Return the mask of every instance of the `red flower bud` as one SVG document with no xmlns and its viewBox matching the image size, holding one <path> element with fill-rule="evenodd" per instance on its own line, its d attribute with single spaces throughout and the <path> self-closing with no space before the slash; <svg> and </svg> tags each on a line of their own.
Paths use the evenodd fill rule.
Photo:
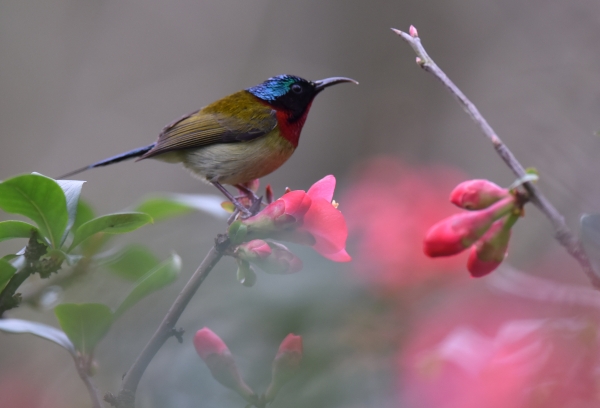
<svg viewBox="0 0 600 408">
<path fill-rule="evenodd" d="M 243 253 L 246 260 L 263 259 L 269 256 L 272 252 L 267 242 L 262 240 L 256 239 L 241 245 L 236 249 L 236 253 L 239 254 Z"/>
<path fill-rule="evenodd" d="M 450 201 L 457 206 L 469 210 L 477 210 L 486 208 L 498 201 L 506 197 L 510 194 L 509 190 L 502 188 L 494 183 L 487 180 L 479 179 L 465 181 L 455 187 L 450 196 Z"/>
<path fill-rule="evenodd" d="M 232 355 L 224 342 L 213 332 L 206 327 L 196 332 L 193 341 L 196 350 L 198 354 L 207 365 L 213 377 L 220 383 L 226 387 L 235 391 L 249 402 L 255 398 L 255 394 L 245 383 L 241 377 Z"/>
<path fill-rule="evenodd" d="M 439 222 L 429 229 L 424 241 L 424 253 L 429 257 L 449 256 L 457 254 L 469 247 L 476 241 L 491 227 L 492 223 L 515 208 L 515 202 L 514 197 L 509 196 L 487 208 L 479 211 L 467 212 L 456 214 Z"/>
<path fill-rule="evenodd" d="M 274 399 L 280 388 L 292 378 L 296 374 L 299 369 L 303 352 L 302 337 L 289 333 L 282 342 L 272 364 L 272 380 L 265 394 L 265 401 L 270 402 Z"/>
<path fill-rule="evenodd" d="M 235 251 L 235 256 L 240 260 L 250 262 L 262 269 L 267 273 L 278 274 L 283 274 L 294 273 L 300 271 L 303 265 L 301 260 L 291 252 L 288 248 L 281 244 L 270 241 L 265 241 L 257 239 L 241 245 Z"/>
<path fill-rule="evenodd" d="M 506 256 L 512 227 L 518 218 L 518 215 L 512 215 L 504 219 L 496 221 L 483 237 L 472 246 L 467 265 L 469 271 L 473 277 L 481 277 L 488 274 L 494 270 L 499 266 Z"/>
</svg>

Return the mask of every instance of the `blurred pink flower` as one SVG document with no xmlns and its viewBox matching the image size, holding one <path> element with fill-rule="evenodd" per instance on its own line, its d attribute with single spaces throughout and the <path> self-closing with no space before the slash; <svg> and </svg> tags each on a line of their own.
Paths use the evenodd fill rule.
<svg viewBox="0 0 600 408">
<path fill-rule="evenodd" d="M 401 287 L 428 281 L 433 278 L 445 278 L 452 272 L 465 270 L 466 257 L 460 256 L 438 260 L 432 260 L 423 254 L 423 240 L 428 229 L 441 219 L 456 213 L 457 209 L 448 202 L 448 193 L 466 176 L 453 167 L 438 165 L 409 165 L 390 157 L 380 157 L 369 161 L 358 168 L 351 186 L 342 199 L 343 210 L 348 224 L 350 238 L 354 246 L 355 269 L 378 288 L 385 291 L 394 291 Z"/>
<path fill-rule="evenodd" d="M 597 380 L 600 370 L 598 325 L 588 319 L 559 317 L 543 318 L 530 316 L 539 314 L 541 304 L 524 312 L 518 310 L 524 304 L 514 305 L 515 298 L 507 298 L 502 301 L 479 298 L 469 299 L 459 308 L 452 307 L 436 312 L 431 320 L 420 321 L 398 359 L 398 406 L 425 408 L 590 408 L 600 405 L 600 385 Z"/>
<path fill-rule="evenodd" d="M 20 372 L 17 367 L 12 367 L 11 371 L 6 371 L 0 378 L 0 406 L 4 408 L 60 408 L 68 406 L 62 397 L 61 389 L 51 389 L 41 382 L 30 372 Z"/>
</svg>

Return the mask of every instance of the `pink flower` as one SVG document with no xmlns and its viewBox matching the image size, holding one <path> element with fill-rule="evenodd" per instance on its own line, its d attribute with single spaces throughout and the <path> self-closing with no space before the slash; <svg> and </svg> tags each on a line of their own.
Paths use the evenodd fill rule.
<svg viewBox="0 0 600 408">
<path fill-rule="evenodd" d="M 450 196 L 450 201 L 457 206 L 469 210 L 477 210 L 486 208 L 498 201 L 506 197 L 510 194 L 509 190 L 502 188 L 494 183 L 487 180 L 479 179 L 464 181 L 454 188 Z"/>
<path fill-rule="evenodd" d="M 496 298 L 491 301 L 479 297 L 465 301 L 460 310 L 454 306 L 446 307 L 418 324 L 399 356 L 398 389 L 399 406 L 412 406 L 409 401 L 418 401 L 417 406 L 425 408 L 503 408 L 507 407 L 526 408 L 592 407 L 598 404 L 597 364 L 598 360 L 598 345 L 596 323 L 585 318 L 549 318 L 548 303 L 533 308 L 525 302 Z"/>
<path fill-rule="evenodd" d="M 318 253 L 331 260 L 338 262 L 347 262 L 351 260 L 345 249 L 348 232 L 345 219 L 340 211 L 332 204 L 332 200 L 336 182 L 335 177 L 331 175 L 325 177 L 317 182 L 306 192 L 300 190 L 290 191 L 269 205 L 262 211 L 256 215 L 242 221 L 233 223 L 230 229 L 230 235 L 235 242 L 258 238 L 272 238 L 312 246 Z M 246 228 L 245 232 L 240 232 L 242 228 Z"/>
<path fill-rule="evenodd" d="M 514 197 L 509 196 L 485 209 L 477 211 L 460 213 L 445 219 L 439 222 L 429 229 L 424 241 L 424 253 L 430 257 L 449 256 L 462 252 L 473 244 L 491 227 L 492 223 L 516 208 Z"/>
</svg>

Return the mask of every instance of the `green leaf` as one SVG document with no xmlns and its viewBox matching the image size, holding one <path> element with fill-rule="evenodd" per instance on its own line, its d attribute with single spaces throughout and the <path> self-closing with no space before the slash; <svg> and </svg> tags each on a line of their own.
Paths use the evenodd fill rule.
<svg viewBox="0 0 600 408">
<path fill-rule="evenodd" d="M 257 278 L 256 274 L 253 269 L 249 262 L 244 260 L 238 260 L 238 268 L 236 276 L 238 281 L 245 287 L 252 287 L 256 282 Z"/>
<path fill-rule="evenodd" d="M 150 215 L 155 221 L 159 221 L 170 218 L 187 214 L 193 211 L 201 211 L 206 212 L 216 217 L 222 218 L 227 215 L 221 208 L 222 197 L 214 195 L 171 194 L 147 198 L 135 208 L 135 211 L 146 213 Z"/>
<path fill-rule="evenodd" d="M 34 221 L 43 235 L 47 237 L 52 247 L 58 247 L 68 222 L 67 204 L 63 189 L 53 180 L 40 174 L 29 174 L 14 177 L 0 183 L 0 208 L 9 213 L 21 214 Z"/>
<path fill-rule="evenodd" d="M 108 331 L 114 319 L 113 313 L 108 306 L 101 304 L 94 303 L 74 304 L 67 303 L 56 306 L 54 311 L 61 327 L 76 349 L 85 355 L 90 356 L 95 347 Z"/>
<path fill-rule="evenodd" d="M 244 242 L 248 232 L 247 226 L 240 221 L 236 219 L 230 226 L 228 232 L 232 244 L 236 245 Z"/>
<path fill-rule="evenodd" d="M 133 212 L 129 213 L 119 213 L 106 215 L 98 217 L 87 222 L 82 225 L 75 231 L 75 235 L 69 251 L 70 251 L 86 239 L 97 233 L 102 232 L 110 234 L 116 234 L 129 232 L 139 228 L 142 226 L 153 222 L 152 218 L 148 215 L 142 213 Z"/>
<path fill-rule="evenodd" d="M 53 342 L 66 349 L 71 355 L 75 356 L 75 347 L 64 332 L 53 327 L 45 324 L 18 319 L 0 319 L 0 330 L 5 332 L 19 334 L 24 333 L 28 333 Z"/>
<path fill-rule="evenodd" d="M 130 245 L 125 248 L 116 255 L 105 264 L 116 274 L 122 278 L 129 281 L 137 281 L 148 272 L 160 264 L 160 260 L 146 247 L 139 245 Z"/>
<path fill-rule="evenodd" d="M 6 240 L 17 238 L 30 238 L 32 230 L 38 231 L 36 227 L 26 222 L 13 220 L 6 221 L 0 222 L 0 242 Z"/>
<path fill-rule="evenodd" d="M 56 180 L 56 181 L 62 189 L 64 193 L 66 200 L 67 206 L 68 220 L 63 236 L 61 240 L 61 246 L 65 240 L 69 232 L 75 223 L 77 212 L 79 199 L 84 181 L 72 180 Z"/>
<path fill-rule="evenodd" d="M 159 290 L 175 281 L 181 269 L 181 259 L 177 254 L 173 254 L 170 258 L 166 260 L 151 270 L 139 280 L 134 288 L 121 304 L 115 312 L 116 317 L 121 315 L 132 306 L 151 293 Z"/>
<path fill-rule="evenodd" d="M 72 231 L 76 231 L 81 225 L 95 218 L 95 213 L 91 206 L 84 200 L 80 198 L 78 202 L 75 221 L 72 227 Z"/>
<path fill-rule="evenodd" d="M 16 269 L 9 261 L 2 258 L 0 258 L 0 290 L 2 290 L 16 271 Z"/>
</svg>

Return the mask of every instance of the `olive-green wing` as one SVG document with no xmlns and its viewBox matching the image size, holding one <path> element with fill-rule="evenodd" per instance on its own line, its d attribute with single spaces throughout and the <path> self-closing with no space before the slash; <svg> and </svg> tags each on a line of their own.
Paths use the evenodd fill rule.
<svg viewBox="0 0 600 408">
<path fill-rule="evenodd" d="M 232 114 L 219 113 L 214 104 L 209 106 L 184 117 L 164 128 L 160 135 L 155 147 L 143 155 L 140 159 L 146 158 L 170 151 L 184 149 L 197 148 L 219 143 L 227 143 L 240 142 L 252 140 L 268 133 L 277 126 L 276 112 L 266 105 L 254 106 L 250 109 L 234 106 Z"/>
</svg>

